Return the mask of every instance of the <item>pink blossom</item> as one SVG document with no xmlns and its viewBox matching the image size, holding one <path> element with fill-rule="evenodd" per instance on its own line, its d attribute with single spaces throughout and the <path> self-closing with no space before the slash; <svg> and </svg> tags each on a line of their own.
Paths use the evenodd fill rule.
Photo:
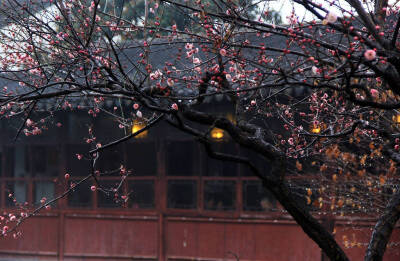
<svg viewBox="0 0 400 261">
<path fill-rule="evenodd" d="M 312 66 L 312 68 L 311 69 L 313 74 L 317 74 L 318 72 L 318 68 L 316 66 Z"/>
<path fill-rule="evenodd" d="M 135 103 L 133 106 L 133 107 L 136 111 L 139 107 L 139 104 Z"/>
<path fill-rule="evenodd" d="M 32 130 L 32 134 L 34 135 L 38 135 L 42 133 L 42 131 L 37 127 L 36 127 Z"/>
<path fill-rule="evenodd" d="M 371 61 L 375 59 L 376 57 L 376 52 L 374 50 L 370 49 L 366 51 L 365 50 L 364 56 L 366 60 Z"/>
<path fill-rule="evenodd" d="M 222 48 L 222 50 L 221 48 L 219 52 L 221 56 L 226 56 L 227 52 L 226 49 Z"/>
<path fill-rule="evenodd" d="M 136 114 L 136 115 L 138 118 L 142 118 L 142 112 L 141 111 L 137 111 Z"/>
<path fill-rule="evenodd" d="M 167 81 L 167 85 L 171 87 L 175 86 L 174 85 L 174 80 L 170 78 L 168 78 Z"/>
<path fill-rule="evenodd" d="M 5 234 L 9 229 L 9 227 L 8 226 L 4 226 L 3 229 L 3 234 Z"/>
<path fill-rule="evenodd" d="M 200 64 L 201 62 L 199 58 L 193 58 L 193 63 L 196 64 Z"/>
<path fill-rule="evenodd" d="M 70 174 L 68 173 L 66 173 L 64 177 L 65 177 L 66 181 L 67 180 L 70 178 Z"/>
<path fill-rule="evenodd" d="M 337 20 L 337 15 L 334 13 L 330 11 L 327 15 L 326 18 L 327 22 L 331 23 L 335 23 Z"/>
<path fill-rule="evenodd" d="M 151 73 L 150 74 L 150 79 L 155 80 L 159 78 L 159 77 L 163 75 L 161 71 L 160 70 L 156 70 L 158 71 L 155 71 Z"/>
<path fill-rule="evenodd" d="M 94 191 L 92 192 L 96 191 L 96 185 L 95 187 L 94 185 L 90 187 L 91 191 Z"/>
<path fill-rule="evenodd" d="M 27 119 L 26 121 L 26 125 L 29 127 L 33 125 L 33 121 L 31 119 Z"/>
<path fill-rule="evenodd" d="M 375 98 L 379 96 L 379 94 L 378 90 L 374 89 L 372 89 L 370 90 L 371 96 Z"/>
<path fill-rule="evenodd" d="M 173 103 L 172 106 L 171 106 L 173 110 L 178 110 L 178 105 L 175 103 Z"/>
</svg>

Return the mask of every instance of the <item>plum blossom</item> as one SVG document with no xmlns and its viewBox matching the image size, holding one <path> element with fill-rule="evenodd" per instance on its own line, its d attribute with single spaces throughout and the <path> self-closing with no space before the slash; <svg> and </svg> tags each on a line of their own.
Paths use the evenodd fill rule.
<svg viewBox="0 0 400 261">
<path fill-rule="evenodd" d="M 326 18 L 327 22 L 331 23 L 335 23 L 337 20 L 337 15 L 331 11 L 326 15 Z"/>
<path fill-rule="evenodd" d="M 378 90 L 374 89 L 371 89 L 370 92 L 372 97 L 376 98 L 380 95 L 379 94 Z"/>
<path fill-rule="evenodd" d="M 37 127 L 36 127 L 32 130 L 32 134 L 34 135 L 38 135 L 42 133 L 42 131 Z"/>
<path fill-rule="evenodd" d="M 151 80 L 155 80 L 159 78 L 159 77 L 163 75 L 161 71 L 159 70 L 157 70 L 151 73 L 150 74 L 150 78 Z"/>
<path fill-rule="evenodd" d="M 31 119 L 27 119 L 26 122 L 26 126 L 29 127 L 33 125 L 33 121 Z"/>
<path fill-rule="evenodd" d="M 174 102 L 171 106 L 172 109 L 174 110 L 178 110 L 178 105 L 175 103 Z"/>
<path fill-rule="evenodd" d="M 313 74 L 317 74 L 318 72 L 318 68 L 316 66 L 312 66 L 311 70 Z"/>
<path fill-rule="evenodd" d="M 226 56 L 227 52 L 226 49 L 222 48 L 222 50 L 221 48 L 219 52 L 221 56 Z"/>
<path fill-rule="evenodd" d="M 366 51 L 365 50 L 364 56 L 367 61 L 371 61 L 375 59 L 376 57 L 376 52 L 374 50 L 370 49 Z"/>
<path fill-rule="evenodd" d="M 9 227 L 8 226 L 4 226 L 3 228 L 3 232 L 1 233 L 6 234 L 9 229 Z"/>
<path fill-rule="evenodd" d="M 193 58 L 193 63 L 196 64 L 200 64 L 201 62 L 202 61 L 198 58 Z"/>
<path fill-rule="evenodd" d="M 167 84 L 169 87 L 173 87 L 175 82 L 174 81 L 173 79 L 169 78 L 167 80 Z"/>
</svg>

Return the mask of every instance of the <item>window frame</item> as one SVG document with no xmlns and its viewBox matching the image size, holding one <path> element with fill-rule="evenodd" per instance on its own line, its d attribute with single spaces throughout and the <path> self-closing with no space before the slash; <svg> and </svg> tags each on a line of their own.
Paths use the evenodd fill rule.
<svg viewBox="0 0 400 261">
<path fill-rule="evenodd" d="M 154 215 L 158 213 L 163 213 L 172 215 L 195 216 L 230 218 L 237 218 L 255 216 L 276 216 L 277 212 L 269 211 L 253 211 L 244 209 L 243 188 L 243 184 L 249 180 L 260 180 L 256 177 L 243 174 L 245 170 L 243 165 L 239 165 L 237 172 L 234 176 L 209 176 L 205 174 L 207 170 L 208 155 L 201 149 L 202 145 L 194 140 L 190 137 L 176 138 L 178 137 L 166 139 L 149 137 L 128 142 L 124 144 L 122 153 L 125 163 L 128 158 L 128 153 L 127 146 L 132 146 L 136 143 L 153 143 L 155 147 L 157 164 L 156 173 L 152 175 L 139 176 L 134 173 L 128 176 L 125 181 L 127 185 L 137 180 L 149 180 L 153 182 L 154 186 L 154 208 L 137 209 L 121 206 L 113 208 L 99 207 L 99 192 L 94 192 L 90 206 L 84 207 L 69 206 L 67 197 L 59 200 L 52 211 L 61 210 L 76 213 L 90 212 L 97 213 L 123 213 L 132 212 L 141 215 Z M 5 191 L 6 181 L 26 180 L 28 184 L 27 201 L 31 206 L 34 202 L 34 183 L 40 181 L 51 181 L 56 178 L 62 186 L 55 185 L 55 191 L 56 195 L 65 191 L 69 185 L 65 180 L 64 176 L 68 171 L 67 164 L 68 162 L 66 154 L 70 151 L 69 146 L 82 145 L 82 143 L 71 141 L 67 141 L 60 145 L 60 165 L 57 177 L 42 177 L 33 175 L 32 164 L 30 166 L 30 176 L 22 178 L 0 176 L 0 186 L 1 190 L 0 201 L 0 207 L 4 207 L 7 199 Z M 193 159 L 196 161 L 192 169 L 198 175 L 188 176 L 179 176 L 167 175 L 167 153 L 168 143 L 177 142 L 190 141 L 194 144 L 193 149 L 198 157 Z M 207 181 L 235 181 L 235 206 L 233 210 L 206 210 L 204 204 L 204 190 Z M 193 180 L 196 184 L 196 208 L 190 209 L 186 209 L 172 208 L 168 207 L 168 182 L 175 180 Z M 5 155 L 5 148 L 15 146 L 5 145 L 1 145 L 3 152 L 1 155 L 2 165 L 2 174 L 6 172 Z M 33 146 L 58 146 L 57 144 L 51 143 L 26 143 L 23 145 L 29 148 Z M 120 181 L 120 176 L 116 177 L 103 176 L 98 180 L 111 180 Z M 70 180 L 77 180 L 84 177 L 71 175 Z M 95 182 L 91 179 L 90 184 L 95 186 Z M 240 148 L 236 143 L 237 149 L 240 154 Z M 125 187 L 122 192 L 127 192 Z"/>
</svg>

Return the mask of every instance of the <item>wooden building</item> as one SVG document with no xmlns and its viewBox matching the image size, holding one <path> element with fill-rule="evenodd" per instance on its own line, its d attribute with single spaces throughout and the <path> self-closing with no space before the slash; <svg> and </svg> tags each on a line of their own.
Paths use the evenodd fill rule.
<svg viewBox="0 0 400 261">
<path fill-rule="evenodd" d="M 208 158 L 202 147 L 191 138 L 165 125 L 151 130 L 102 154 L 96 167 L 101 170 L 118 170 L 122 164 L 132 171 L 121 188 L 124 195 L 129 195 L 127 203 L 99 191 L 91 192 L 92 180 L 81 185 L 69 196 L 61 199 L 48 210 L 44 210 L 38 215 L 27 220 L 20 228 L 22 235 L 15 240 L 12 235 L 0 239 L 0 260 L 202 260 L 242 260 L 295 261 L 319 261 L 325 259 L 316 244 L 308 238 L 299 226 L 284 212 L 270 195 L 262 189 L 260 182 L 250 174 L 247 168 L 234 164 L 225 164 Z M 87 134 L 88 126 L 94 126 L 96 141 L 105 144 L 114 138 L 123 136 L 124 132 L 112 118 L 90 116 L 85 111 L 56 114 L 44 135 L 23 137 L 16 144 L 12 141 L 19 123 L 2 121 L 1 147 L 0 204 L 3 214 L 20 210 L 21 206 L 30 209 L 41 204 L 40 200 L 44 197 L 49 199 L 59 194 L 86 175 L 90 169 L 88 160 L 78 160 L 76 155 L 86 153 L 92 144 L 85 144 L 83 139 Z M 372 223 L 362 219 L 350 223 L 344 217 L 330 223 L 339 242 L 347 246 L 346 250 L 352 260 L 362 260 Z M 219 151 L 227 151 L 239 154 L 248 154 L 231 143 L 224 132 L 214 130 L 215 146 Z M 397 227 L 385 257 L 386 261 L 400 260 L 400 248 L 396 242 L 400 242 L 400 231 Z M 120 183 L 120 173 L 116 172 L 101 175 L 100 180 L 104 186 Z M 269 165 L 259 159 L 255 159 L 258 165 L 268 172 Z M 70 173 L 71 177 L 67 182 L 64 177 L 65 173 Z"/>
</svg>

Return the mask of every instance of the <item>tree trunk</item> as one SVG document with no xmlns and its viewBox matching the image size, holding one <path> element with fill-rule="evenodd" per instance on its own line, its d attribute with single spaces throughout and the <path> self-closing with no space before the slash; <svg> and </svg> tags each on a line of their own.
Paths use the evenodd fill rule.
<svg viewBox="0 0 400 261">
<path fill-rule="evenodd" d="M 298 225 L 300 225 L 305 233 L 317 244 L 331 261 L 350 261 L 346 255 L 334 238 L 323 225 L 322 225 L 303 208 L 291 194 L 287 186 L 283 184 L 276 184 L 273 186 L 264 181 L 264 187 L 271 191 L 280 203 L 291 215 L 294 218 Z"/>
<path fill-rule="evenodd" d="M 399 189 L 392 198 L 385 209 L 384 213 L 378 221 L 373 231 L 372 235 L 371 240 L 368 246 L 364 261 L 381 261 L 385 252 L 387 245 L 392 233 L 395 226 L 400 217 L 400 191 Z"/>
</svg>

